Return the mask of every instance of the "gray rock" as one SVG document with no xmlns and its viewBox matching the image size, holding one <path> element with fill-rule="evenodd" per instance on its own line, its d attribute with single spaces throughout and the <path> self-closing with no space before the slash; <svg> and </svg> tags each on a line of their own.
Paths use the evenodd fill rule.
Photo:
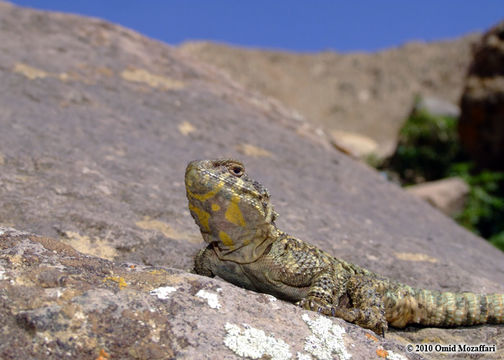
<svg viewBox="0 0 504 360">
<path fill-rule="evenodd" d="M 301 356 L 325 359 L 371 358 L 378 351 L 399 355 L 404 352 L 403 346 L 387 339 L 377 339 L 371 332 L 349 324 L 339 319 L 331 319 L 278 300 L 271 296 L 249 292 L 222 281 L 191 274 L 171 268 L 134 265 L 118 265 L 103 259 L 84 255 L 58 241 L 0 227 L 0 326 L 0 357 L 22 359 L 36 358 L 109 359 L 203 359 L 266 358 L 280 360 Z M 65 284 L 48 288 L 40 280 L 41 273 L 56 268 L 69 277 Z M 422 359 L 414 354 L 403 358 Z"/>
</svg>

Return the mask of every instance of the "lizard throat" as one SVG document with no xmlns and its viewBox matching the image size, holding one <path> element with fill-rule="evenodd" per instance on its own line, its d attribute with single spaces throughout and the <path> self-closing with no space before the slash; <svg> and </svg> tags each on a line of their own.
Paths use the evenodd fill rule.
<svg viewBox="0 0 504 360">
<path fill-rule="evenodd" d="M 265 236 L 260 237 L 256 236 L 248 240 L 241 240 L 240 242 L 241 246 L 227 247 L 221 239 L 210 242 L 216 254 L 220 260 L 232 261 L 241 264 L 245 264 L 254 262 L 264 254 L 265 252 L 275 240 L 277 237 L 272 234 L 278 231 L 272 224 L 270 229 L 266 232 Z"/>
</svg>

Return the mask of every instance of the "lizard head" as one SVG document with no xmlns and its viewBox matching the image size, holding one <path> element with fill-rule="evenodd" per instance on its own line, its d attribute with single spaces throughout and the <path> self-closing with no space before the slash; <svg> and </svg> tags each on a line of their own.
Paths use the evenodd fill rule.
<svg viewBox="0 0 504 360">
<path fill-rule="evenodd" d="M 244 254 L 243 247 L 250 245 L 251 249 L 263 243 L 274 226 L 274 220 L 277 215 L 269 201 L 270 196 L 266 188 L 256 181 L 249 178 L 242 163 L 234 160 L 224 159 L 220 160 L 203 160 L 193 161 L 188 164 L 185 175 L 185 183 L 190 213 L 199 227 L 204 239 L 208 243 L 215 243 L 222 253 L 228 253 L 240 249 Z"/>
</svg>

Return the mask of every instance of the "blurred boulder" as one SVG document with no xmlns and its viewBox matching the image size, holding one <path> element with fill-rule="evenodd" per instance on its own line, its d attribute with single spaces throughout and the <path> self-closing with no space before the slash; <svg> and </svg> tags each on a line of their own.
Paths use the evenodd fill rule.
<svg viewBox="0 0 504 360">
<path fill-rule="evenodd" d="M 364 159 L 368 156 L 377 152 L 378 148 L 378 143 L 371 138 L 357 133 L 344 131 L 340 130 L 332 130 L 329 134 L 331 144 L 336 148 L 346 154 L 354 158 L 359 159 Z"/>
<path fill-rule="evenodd" d="M 499 170 L 504 170 L 504 20 L 488 31 L 474 49 L 473 61 L 469 69 L 464 92 L 461 99 L 461 115 L 458 129 L 462 145 L 479 166 Z"/>
<path fill-rule="evenodd" d="M 452 216 L 462 211 L 466 200 L 470 190 L 469 186 L 465 181 L 460 178 L 455 177 L 453 178 L 448 178 L 436 181 L 433 181 L 411 186 L 406 189 L 409 193 L 426 201 L 447 215 Z"/>
</svg>

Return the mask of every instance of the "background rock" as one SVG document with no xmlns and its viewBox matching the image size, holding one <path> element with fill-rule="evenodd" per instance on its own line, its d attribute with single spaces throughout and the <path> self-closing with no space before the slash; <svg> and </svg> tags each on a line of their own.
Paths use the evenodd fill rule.
<svg viewBox="0 0 504 360">
<path fill-rule="evenodd" d="M 458 103 L 463 87 L 465 74 L 471 59 L 471 44 L 479 38 L 474 34 L 453 40 L 430 43 L 408 43 L 403 46 L 374 53 L 351 53 L 343 54 L 332 51 L 309 54 L 300 54 L 278 51 L 240 48 L 207 42 L 187 42 L 176 51 L 186 54 L 220 69 L 234 80 L 248 88 L 279 100 L 288 107 L 296 110 L 311 122 L 329 132 L 337 130 L 359 134 L 378 142 L 377 155 L 385 156 L 394 151 L 398 131 L 409 112 L 416 96 L 435 97 L 451 103 Z"/>
<path fill-rule="evenodd" d="M 379 174 L 339 153 L 309 124 L 277 102 L 247 90 L 214 69 L 160 43 L 101 20 L 19 8 L 0 1 L 0 191 L 0 224 L 54 238 L 50 243 L 20 235 L 2 235 L 0 317 L 4 331 L 0 349 L 5 356 L 50 358 L 64 353 L 94 359 L 102 348 L 114 358 L 196 357 L 203 353 L 235 359 L 238 355 L 222 342 L 226 332 L 246 331 L 243 323 L 289 342 L 292 353 L 301 351 L 309 330 L 301 315 L 306 313 L 283 301 L 278 309 L 263 295 L 255 295 L 220 281 L 201 278 L 182 272 L 192 266 L 192 256 L 204 244 L 187 208 L 183 177 L 188 160 L 229 156 L 243 160 L 250 174 L 269 188 L 279 217 L 279 228 L 319 246 L 337 256 L 412 285 L 444 290 L 487 292 L 504 291 L 504 262 L 502 253 L 394 185 L 386 182 Z M 368 358 L 382 345 L 395 352 L 409 342 L 485 342 L 503 348 L 503 327 L 493 326 L 453 329 L 390 330 L 385 343 L 368 338 L 359 327 L 333 319 L 332 324 L 342 324 L 352 336 L 346 349 L 358 358 Z M 217 292 L 217 286 L 223 289 L 221 312 L 209 314 L 204 300 L 194 298 L 200 289 Z M 162 305 L 148 292 L 166 286 L 176 287 L 182 299 Z M 168 274 L 151 276 L 147 274 L 162 266 Z M 69 332 L 78 332 L 86 342 L 68 338 Z M 254 297 L 252 305 L 243 302 L 246 297 Z M 117 263 L 135 263 L 134 269 Z M 143 352 L 131 352 L 135 344 Z M 443 355 L 428 354 L 432 359 Z"/>
<path fill-rule="evenodd" d="M 470 189 L 467 183 L 462 178 L 447 178 L 441 180 L 428 182 L 407 187 L 406 191 L 413 195 L 426 201 L 441 211 L 448 216 L 453 216 L 463 210 L 467 196 L 469 193 Z"/>
<path fill-rule="evenodd" d="M 421 111 L 425 111 L 431 115 L 436 116 L 446 116 L 456 118 L 460 117 L 460 110 L 458 106 L 452 103 L 439 98 L 433 97 L 420 97 L 411 112 L 413 113 Z"/>
<path fill-rule="evenodd" d="M 504 22 L 501 22 L 486 33 L 474 49 L 474 58 L 469 70 L 463 95 L 460 102 L 462 111 L 459 123 L 459 132 L 462 144 L 465 149 L 477 162 L 481 166 L 500 170 L 504 170 Z"/>
<path fill-rule="evenodd" d="M 378 144 L 372 139 L 368 137 L 355 133 L 338 130 L 332 130 L 329 135 L 331 143 L 335 148 L 346 154 L 358 159 L 364 159 L 368 156 L 376 153 L 378 148 Z"/>
</svg>

